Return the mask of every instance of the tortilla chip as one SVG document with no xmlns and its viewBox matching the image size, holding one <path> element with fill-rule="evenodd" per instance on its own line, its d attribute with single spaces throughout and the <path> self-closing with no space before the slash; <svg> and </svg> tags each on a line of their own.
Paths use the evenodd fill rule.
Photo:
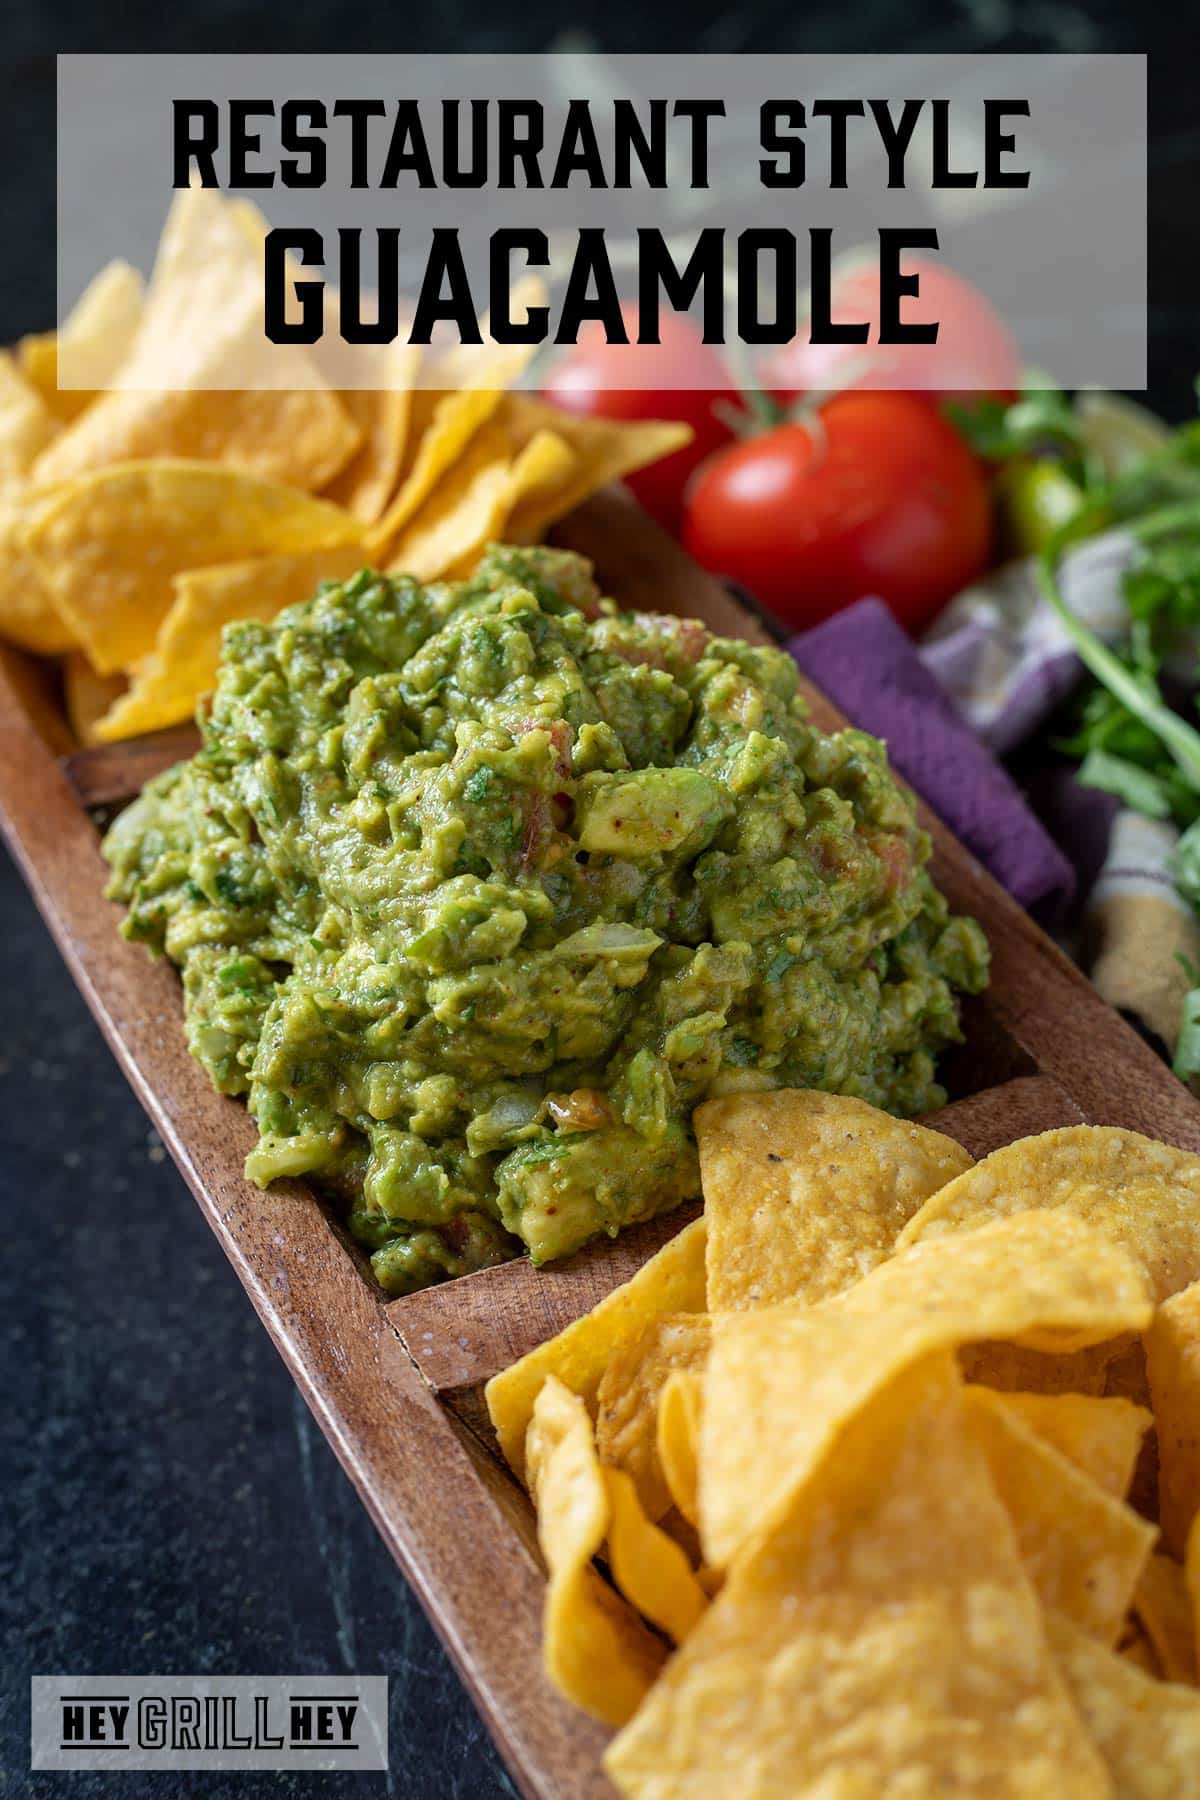
<svg viewBox="0 0 1200 1800">
<path fill-rule="evenodd" d="M 689 443 L 693 434 L 690 426 L 678 422 L 616 421 L 565 413 L 523 393 L 510 396 L 511 418 L 519 439 L 528 441 L 539 430 L 551 430 L 565 442 L 576 458 L 575 470 L 558 488 L 532 497 L 513 511 L 505 533 L 512 542 L 537 542 L 550 526 L 597 490 L 656 461 Z"/>
<path fill-rule="evenodd" d="M 408 440 L 413 399 L 412 386 L 420 354 L 414 346 L 398 346 L 389 361 L 389 385 L 381 390 L 353 389 L 340 392 L 340 400 L 361 434 L 361 446 L 325 491 L 327 496 L 368 526 L 379 520 L 395 490 Z"/>
<path fill-rule="evenodd" d="M 552 432 L 540 432 L 519 450 L 511 462 L 507 482 L 489 516 L 479 518 L 473 532 L 474 541 L 445 571 L 446 576 L 460 578 L 470 574 L 491 542 L 508 539 L 507 522 L 513 510 L 527 498 L 555 487 L 576 459 L 564 441 Z"/>
<path fill-rule="evenodd" d="M 326 502 L 215 464 L 161 461 L 125 465 L 78 478 L 48 493 L 32 514 L 24 539 L 48 593 L 95 668 L 103 675 L 132 667 L 153 650 L 159 627 L 174 601 L 173 577 L 187 570 L 249 556 L 328 549 L 358 542 L 361 527 L 348 514 Z"/>
<path fill-rule="evenodd" d="M 713 1311 L 752 1309 L 794 1299 L 812 1303 L 844 1290 L 890 1255 L 900 1230 L 932 1194 L 972 1165 L 972 1158 L 953 1139 L 892 1117 L 857 1099 L 803 1090 L 740 1093 L 706 1102 L 693 1115 L 708 1219 L 708 1290 Z"/>
<path fill-rule="evenodd" d="M 1098 1231 L 1073 1217 L 1027 1213 L 1008 1216 L 932 1247 L 922 1245 L 888 1260 L 850 1289 L 806 1313 L 796 1308 L 798 1316 L 875 1321 L 883 1312 L 918 1318 L 936 1309 L 941 1325 L 956 1316 L 955 1342 L 963 1342 L 979 1333 L 1012 1340 L 1031 1348 L 1068 1352 L 1110 1339 L 1119 1332 L 1143 1328 L 1151 1310 L 1146 1281 L 1132 1257 Z"/>
<path fill-rule="evenodd" d="M 656 1433 L 656 1451 L 660 1468 L 675 1509 L 690 1527 L 695 1528 L 698 1521 L 698 1462 L 703 1384 L 702 1375 L 694 1371 L 675 1370 L 668 1377 L 660 1393 Z"/>
<path fill-rule="evenodd" d="M 1114 1341 L 1105 1370 L 1105 1395 L 1122 1397 L 1148 1410 L 1152 1407 L 1144 1346 L 1139 1335 Z"/>
<path fill-rule="evenodd" d="M 103 395 L 65 431 L 35 465 L 34 478 L 43 486 L 115 465 L 149 459 L 199 460 L 222 465 L 281 485 L 314 492 L 325 486 L 356 450 L 359 432 L 335 396 L 323 392 L 177 391 L 161 390 L 150 392 L 111 391 Z"/>
<path fill-rule="evenodd" d="M 702 1551 L 698 1534 L 694 1526 L 673 1506 L 657 1523 L 660 1529 L 667 1533 L 684 1551 L 691 1566 L 697 1570 L 698 1576 L 703 1582 Z M 681 1374 L 679 1380 L 694 1379 Z"/>
<path fill-rule="evenodd" d="M 510 447 L 503 429 L 493 420 L 476 432 L 468 450 L 443 479 L 397 540 L 387 559 L 388 569 L 426 582 L 435 579 L 476 550 L 476 554 L 494 537 L 506 514 L 512 467 Z"/>
<path fill-rule="evenodd" d="M 336 395 L 320 385 L 318 374 L 302 347 L 269 346 L 262 329 L 262 276 L 259 256 L 215 193 L 195 187 L 178 193 L 163 232 L 142 320 L 129 355 L 114 377 L 114 389 L 97 399 L 37 460 L 33 479 L 45 485 L 118 463 L 154 457 L 215 461 L 281 484 L 314 491 L 327 485 L 359 447 L 360 432 Z"/>
<path fill-rule="evenodd" d="M 1161 1302 L 1200 1277 L 1200 1157 L 1119 1128 L 1086 1126 L 1066 1127 L 1018 1141 L 995 1152 L 930 1199 L 900 1235 L 899 1249 L 1029 1208 L 1066 1209 L 1103 1230 L 1136 1257 L 1151 1284 L 1154 1300 Z"/>
<path fill-rule="evenodd" d="M 401 473 L 400 484 L 389 505 L 374 526 L 368 541 L 373 557 L 382 564 L 394 562 L 401 533 L 429 496 L 441 487 L 443 476 L 458 462 L 479 430 L 490 420 L 504 395 L 497 389 L 441 394 L 425 391 L 412 397 L 410 425 L 411 462 Z M 507 440 L 494 442 L 493 450 L 498 457 Z"/>
<path fill-rule="evenodd" d="M 1038 1435 L 1112 1497 L 1121 1500 L 1128 1492 L 1144 1436 L 1154 1423 L 1149 1411 L 1122 1398 L 1092 1397 L 1073 1392 L 1050 1394 L 1018 1392 L 992 1395 L 995 1402 L 1017 1422 Z"/>
<path fill-rule="evenodd" d="M 533 1409 L 528 1438 L 528 1466 L 538 1514 L 538 1537 L 550 1576 L 546 1592 L 543 1655 L 548 1676 L 568 1698 L 611 1725 L 622 1725 L 638 1707 L 664 1659 L 664 1649 L 591 1565 L 609 1529 L 610 1509 L 605 1479 L 595 1452 L 591 1421 L 583 1403 L 551 1375 L 543 1385 Z"/>
<path fill-rule="evenodd" d="M 222 634 L 227 625 L 242 620 L 272 621 L 283 608 L 313 597 L 322 581 L 344 581 L 362 565 L 363 553 L 357 542 L 285 556 L 271 556 L 182 573 L 173 579 L 174 599 L 160 629 L 154 650 L 137 666 L 129 691 L 121 694 L 96 726 L 95 741 L 106 742 L 159 729 L 192 717 L 199 699 L 213 689 L 221 656 Z"/>
<path fill-rule="evenodd" d="M 60 617 L 26 549 L 23 535 L 28 492 L 28 470 L 62 429 L 37 388 L 25 378 L 9 354 L 0 351 L 0 637 L 38 654 L 53 654 L 68 649 L 75 641 L 71 631 Z"/>
<path fill-rule="evenodd" d="M 1127 1618 L 1115 1648 L 1118 1654 L 1155 1679 L 1162 1679 L 1162 1670 L 1152 1644 L 1137 1618 L 1131 1613 Z"/>
<path fill-rule="evenodd" d="M 611 1510 L 607 1537 L 609 1567 L 618 1589 L 643 1617 L 677 1644 L 684 1642 L 707 1608 L 708 1600 L 684 1551 L 670 1536 L 647 1518 L 631 1477 L 624 1470 L 608 1467 L 603 1470 Z"/>
<path fill-rule="evenodd" d="M 63 688 L 66 710 L 73 733 L 80 744 L 89 746 L 97 742 L 96 727 L 113 706 L 119 702 L 127 687 L 127 679 L 122 675 L 99 676 L 82 653 L 73 650 L 66 657 L 63 664 Z"/>
<path fill-rule="evenodd" d="M 607 1295 L 593 1310 L 492 1378 L 487 1385 L 484 1398 L 503 1453 L 516 1474 L 523 1475 L 525 1435 L 537 1394 L 547 1376 L 553 1373 L 592 1410 L 607 1363 L 618 1347 L 637 1340 L 652 1320 L 662 1313 L 703 1312 L 706 1305 L 704 1260 L 705 1222 L 701 1216 L 677 1234 L 628 1281 Z"/>
<path fill-rule="evenodd" d="M 1001 1396 L 979 1387 L 966 1389 L 968 1416 L 986 1455 L 996 1489 L 1012 1521 L 1023 1563 L 1043 1605 L 1061 1612 L 1108 1644 L 1115 1643 L 1157 1535 L 1155 1528 L 1109 1494 L 1017 1416 Z"/>
<path fill-rule="evenodd" d="M 1050 1640 L 1078 1711 L 1109 1771 L 1112 1791 L 1121 1800 L 1200 1800 L 1200 1696 L 1194 1689 L 1156 1680 L 1066 1620 L 1051 1616 L 1047 1622 Z"/>
<path fill-rule="evenodd" d="M 57 654 L 70 649 L 77 642 L 74 634 L 59 613 L 25 544 L 25 512 L 19 494 L 0 494 L 0 637 L 26 650 L 43 655 Z"/>
<path fill-rule="evenodd" d="M 1189 1533 L 1184 1567 L 1185 1582 L 1192 1606 L 1193 1624 L 1193 1635 L 1198 1661 L 1200 1661 L 1200 1513 L 1198 1513 Z"/>
<path fill-rule="evenodd" d="M 704 1313 L 664 1314 L 652 1322 L 638 1339 L 616 1346 L 600 1381 L 596 1396 L 597 1442 L 602 1462 L 627 1471 L 635 1482 L 641 1503 L 650 1519 L 660 1518 L 672 1504 L 672 1495 L 659 1461 L 657 1450 L 659 1400 L 667 1380 L 676 1370 L 701 1370 L 707 1357 L 711 1336 L 709 1317 Z"/>
<path fill-rule="evenodd" d="M 457 346 L 433 366 L 445 386 L 441 391 L 430 382 L 413 398 L 409 438 L 396 493 L 368 539 L 372 553 L 381 564 L 394 564 L 401 534 L 449 469 L 459 460 L 482 426 L 493 418 L 509 386 L 518 380 L 534 354 L 532 346 L 502 346 L 488 339 L 485 327 L 485 342 L 479 346 Z M 523 306 L 544 303 L 544 284 L 533 276 L 514 286 L 512 308 L 515 317 Z"/>
<path fill-rule="evenodd" d="M 1013 1344 L 994 1342 L 965 1346 L 958 1356 L 965 1379 L 1002 1391 L 1030 1392 L 1042 1395 L 1073 1393 L 1091 1397 L 1103 1397 L 1108 1363 L 1113 1351 L 1108 1343 L 1063 1355 L 1046 1354 Z"/>
<path fill-rule="evenodd" d="M 425 581 L 471 572 L 490 542 L 504 537 L 507 518 L 522 496 L 554 481 L 564 465 L 573 460 L 570 450 L 551 433 L 540 433 L 515 455 L 500 418 L 481 427 L 460 462 L 447 475 L 403 531 L 390 554 L 388 569 Z"/>
<path fill-rule="evenodd" d="M 24 488 L 29 471 L 39 455 L 59 433 L 61 426 L 47 407 L 40 393 L 21 373 L 11 355 L 0 351 L 0 491 L 8 493 Z"/>
<path fill-rule="evenodd" d="M 1157 1430 L 1159 1461 L 1159 1515 L 1167 1550 L 1180 1559 L 1184 1556 L 1193 1519 L 1200 1514 L 1200 1282 L 1175 1295 L 1159 1307 L 1144 1340 L 1148 1378 Z"/>
<path fill-rule="evenodd" d="M 59 331 L 22 338 L 17 351 L 23 375 L 36 387 L 50 412 L 59 421 L 70 422 L 96 398 L 97 392 L 106 388 L 132 348 L 143 310 L 144 283 L 141 274 L 128 263 L 117 258 L 95 276 L 68 315 Z M 72 385 L 59 389 L 60 346 L 65 376 Z"/>
<path fill-rule="evenodd" d="M 801 1796 L 1050 1795 L 1089 1800 L 1110 1794 L 1104 1771 L 1071 1704 L 1045 1640 L 1039 1611 L 983 1457 L 966 1427 L 951 1358 L 926 1358 L 875 1393 L 815 1480 L 794 1494 L 777 1527 L 733 1568 L 721 1592 L 606 1755 L 607 1771 L 628 1800 L 795 1800 Z"/>
<path fill-rule="evenodd" d="M 1158 1553 L 1150 1557 L 1143 1570 L 1133 1600 L 1133 1610 L 1151 1643 L 1165 1680 L 1195 1685 L 1197 1680 L 1197 1637 L 1191 1597 L 1183 1567 L 1171 1557 Z"/>
<path fill-rule="evenodd" d="M 724 1568 L 743 1543 L 771 1525 L 796 1489 L 811 1477 L 841 1433 L 877 1390 L 919 1357 L 981 1338 L 1008 1338 L 1070 1349 L 1145 1325 L 1151 1311 L 1144 1281 L 1128 1256 L 1098 1232 L 1066 1213 L 1025 1213 L 890 1259 L 844 1293 L 814 1307 L 784 1305 L 754 1313 L 715 1314 L 703 1399 L 699 1492 L 702 1539 L 707 1562 Z"/>
</svg>

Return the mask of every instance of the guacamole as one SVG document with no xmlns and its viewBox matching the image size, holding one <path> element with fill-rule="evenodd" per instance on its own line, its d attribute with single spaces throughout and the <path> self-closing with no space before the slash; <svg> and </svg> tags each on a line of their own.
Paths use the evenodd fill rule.
<svg viewBox="0 0 1200 1800">
<path fill-rule="evenodd" d="M 261 1136 L 246 1168 L 254 1182 L 306 1175 L 339 1197 L 384 1289 L 399 1293 L 527 1251 L 539 1264 L 699 1193 L 690 1112 L 708 1094 L 778 1085 L 819 1086 L 910 1115 L 940 1104 L 934 1055 L 958 1034 L 955 990 L 977 991 L 986 981 L 986 942 L 974 921 L 953 917 L 924 869 L 929 847 L 877 741 L 856 729 L 826 736 L 806 721 L 792 661 L 781 651 L 713 637 L 695 620 L 619 612 L 595 590 L 587 563 L 563 551 L 495 548 L 467 582 L 426 586 L 365 571 L 275 620 L 231 627 L 199 754 L 155 780 L 107 833 L 113 894 L 129 905 L 124 931 L 181 967 L 189 1045 L 221 1092 L 246 1095 Z"/>
</svg>

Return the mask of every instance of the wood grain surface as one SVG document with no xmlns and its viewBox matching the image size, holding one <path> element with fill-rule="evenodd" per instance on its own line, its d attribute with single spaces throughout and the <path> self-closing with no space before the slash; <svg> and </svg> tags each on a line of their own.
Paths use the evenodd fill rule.
<svg viewBox="0 0 1200 1800">
<path fill-rule="evenodd" d="M 52 673 L 20 653 L 0 650 L 0 824 L 61 952 L 115 1054 L 219 1239 L 316 1417 L 442 1636 L 523 1793 L 535 1800 L 613 1800 L 598 1759 L 607 1734 L 556 1696 L 541 1672 L 539 1632 L 543 1582 L 525 1498 L 485 1446 L 477 1396 L 482 1379 L 596 1301 L 680 1225 L 683 1214 L 586 1250 L 556 1270 L 537 1272 L 522 1260 L 403 1300 L 387 1302 L 321 1203 L 302 1184 L 278 1182 L 266 1194 L 246 1183 L 240 1169 L 256 1133 L 242 1105 L 214 1093 L 184 1047 L 176 974 L 118 936 L 119 910 L 103 898 L 106 874 L 89 808 L 112 807 L 195 742 L 183 730 L 96 751 L 78 751 L 63 718 Z M 1121 1124 L 1200 1150 L 1200 1106 L 941 824 L 926 813 L 938 878 L 955 907 L 979 916 L 993 946 L 993 984 L 984 1006 L 969 1010 L 966 1047 L 955 1057 L 952 1090 L 960 1098 L 934 1121 L 977 1153 L 1048 1125 L 1081 1119 Z M 626 605 L 694 614 L 718 630 L 766 642 L 768 631 L 686 558 L 620 491 L 588 501 L 556 535 L 593 557 L 603 586 Z M 817 722 L 836 729 L 834 709 L 809 691 Z"/>
</svg>

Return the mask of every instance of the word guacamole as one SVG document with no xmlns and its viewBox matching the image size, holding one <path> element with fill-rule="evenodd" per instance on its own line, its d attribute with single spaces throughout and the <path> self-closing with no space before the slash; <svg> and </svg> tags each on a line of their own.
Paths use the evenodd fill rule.
<svg viewBox="0 0 1200 1800">
<path fill-rule="evenodd" d="M 221 1092 L 246 1096 L 261 1135 L 246 1172 L 256 1183 L 305 1174 L 340 1199 L 384 1289 L 397 1294 L 507 1258 L 523 1248 L 540 1264 L 700 1193 L 691 1111 L 705 1097 L 746 1089 L 817 1086 L 911 1116 L 940 1104 L 935 1054 L 959 1035 L 956 995 L 985 985 L 988 953 L 977 923 L 951 914 L 925 869 L 929 846 L 877 740 L 853 729 L 827 736 L 807 722 L 792 661 L 781 651 L 712 636 L 698 621 L 620 611 L 599 595 L 585 561 L 561 550 L 494 548 L 469 580 L 426 586 L 365 571 L 264 623 L 231 626 L 199 753 L 152 782 L 107 833 L 112 893 L 129 906 L 124 931 L 181 967 L 189 1045 Z"/>
</svg>

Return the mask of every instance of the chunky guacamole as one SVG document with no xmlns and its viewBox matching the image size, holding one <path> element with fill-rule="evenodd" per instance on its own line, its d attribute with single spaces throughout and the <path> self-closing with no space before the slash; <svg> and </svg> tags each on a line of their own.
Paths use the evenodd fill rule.
<svg viewBox="0 0 1200 1800">
<path fill-rule="evenodd" d="M 958 1035 L 955 990 L 976 991 L 986 981 L 986 943 L 974 921 L 952 917 L 924 868 L 928 846 L 876 740 L 855 730 L 828 737 L 806 721 L 792 661 L 782 652 L 713 637 L 696 621 L 619 612 L 596 592 L 586 563 L 562 551 L 495 549 L 468 582 L 427 586 L 364 572 L 265 624 L 231 627 L 199 754 L 155 780 L 111 828 L 105 846 L 129 934 L 181 966 L 189 1045 L 221 1092 L 246 1095 L 261 1135 L 247 1172 L 257 1183 L 306 1174 L 340 1197 L 384 1287 L 397 1293 L 528 1250 L 539 1264 L 700 1191 L 689 1114 L 708 1093 L 783 1085 L 826 1087 L 910 1115 L 939 1104 L 934 1055 Z"/>
</svg>

